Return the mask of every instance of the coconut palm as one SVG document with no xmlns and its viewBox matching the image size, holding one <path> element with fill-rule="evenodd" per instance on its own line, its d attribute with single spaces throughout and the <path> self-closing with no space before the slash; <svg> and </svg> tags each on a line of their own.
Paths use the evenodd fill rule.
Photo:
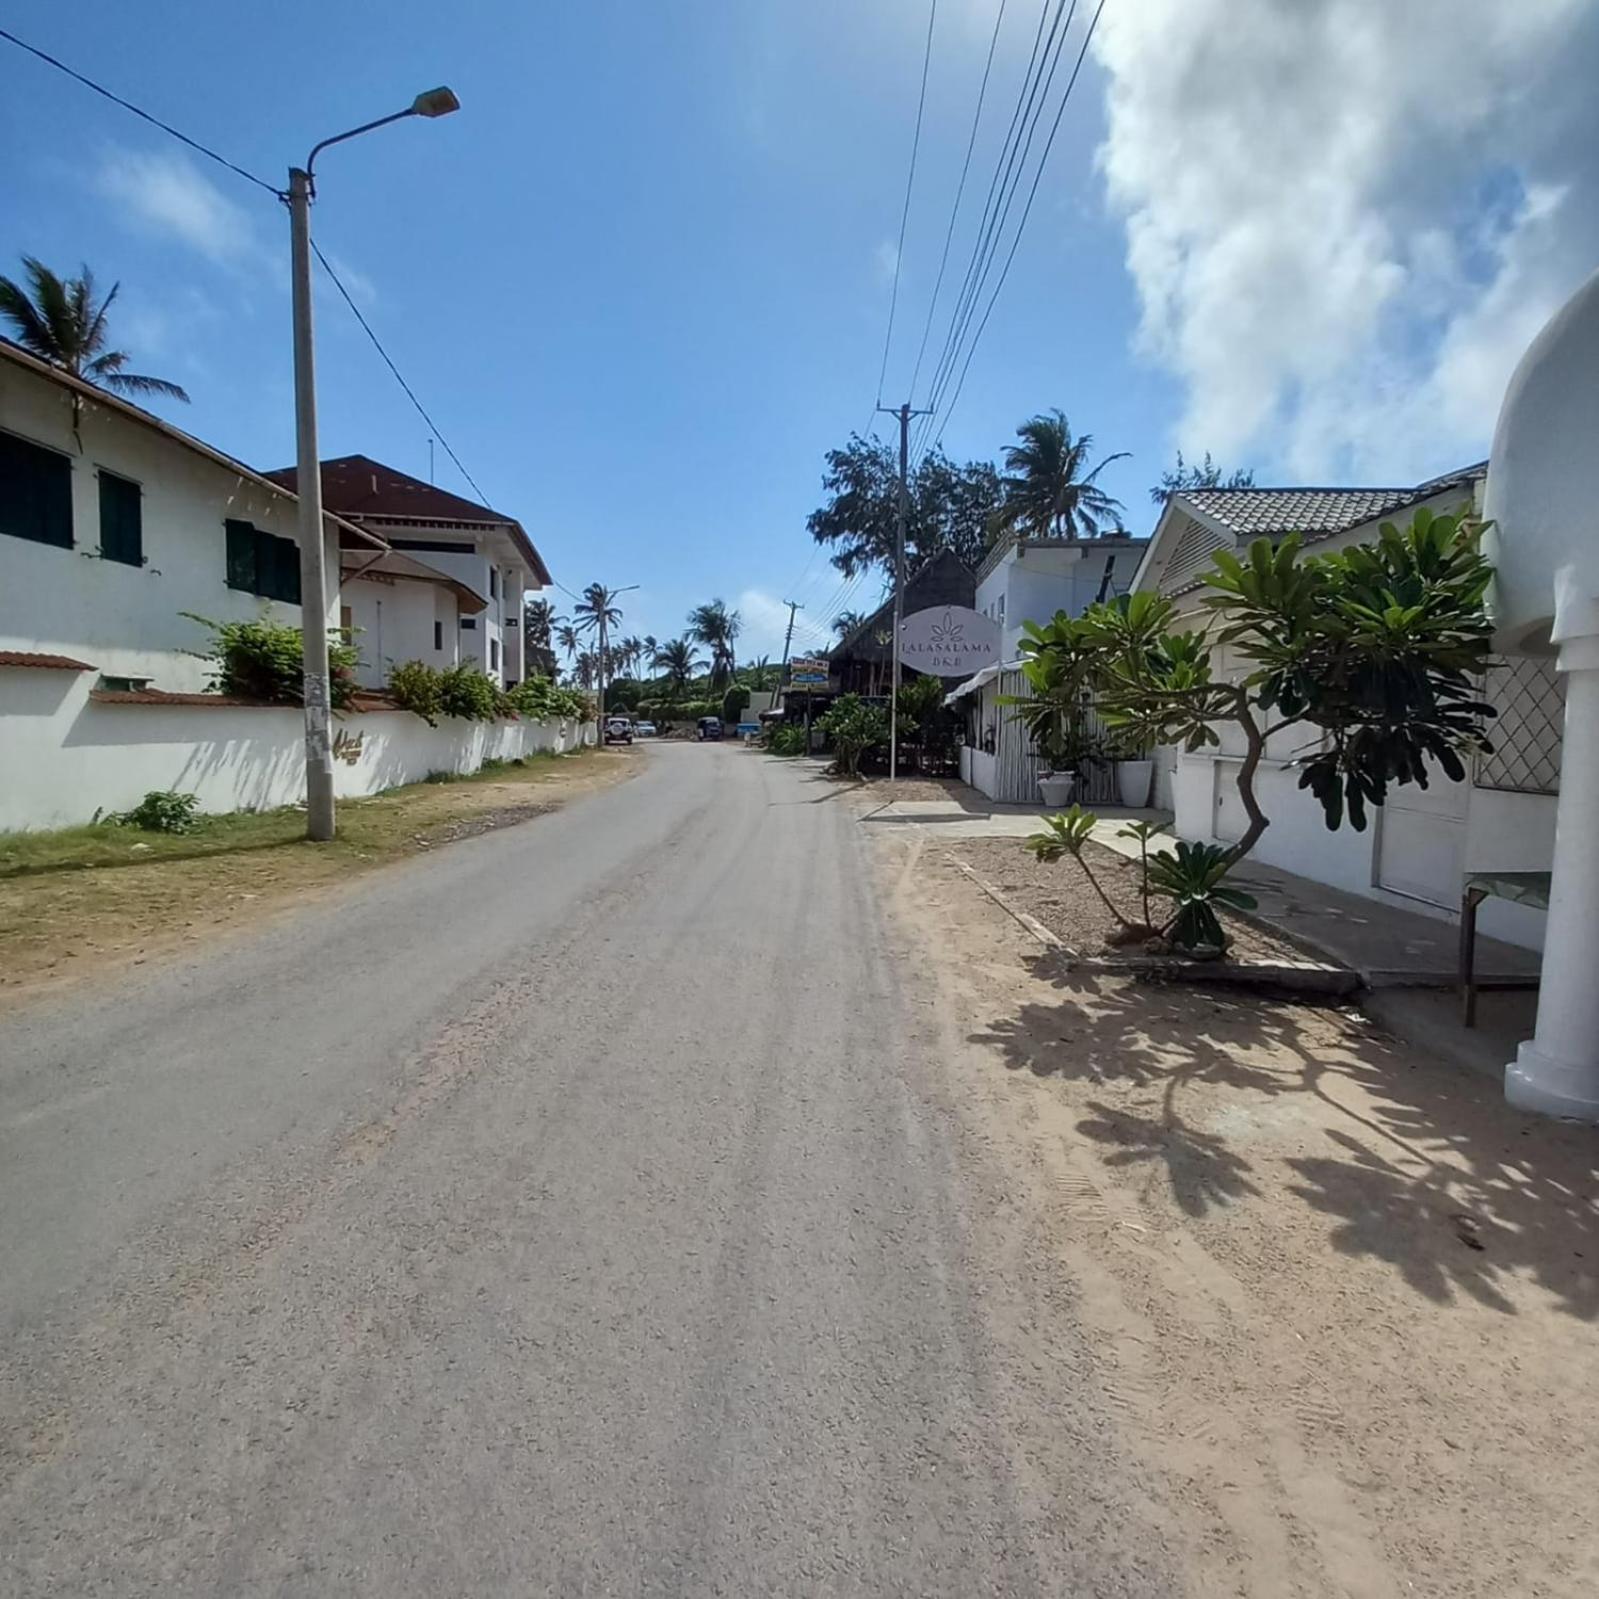
<svg viewBox="0 0 1599 1599">
<path fill-rule="evenodd" d="M 63 280 L 31 255 L 22 257 L 28 288 L 0 275 L 0 313 L 13 327 L 18 341 L 28 352 L 86 382 L 127 395 L 160 395 L 187 402 L 189 397 L 181 387 L 166 380 L 125 370 L 130 357 L 126 352 L 107 348 L 107 316 L 121 285 L 115 283 L 103 300 L 97 300 L 92 274 L 86 265 L 80 268 L 80 276 Z"/>
<path fill-rule="evenodd" d="M 719 691 L 727 686 L 736 662 L 734 645 L 742 627 L 738 611 L 729 611 L 721 598 L 715 598 L 710 602 L 695 607 L 688 615 L 688 634 L 694 640 L 707 646 L 711 653 L 710 669 L 712 691 Z"/>
<path fill-rule="evenodd" d="M 581 644 L 578 628 L 572 622 L 558 622 L 554 630 L 554 636 L 561 649 L 566 652 L 569 661 L 575 660 Z"/>
<path fill-rule="evenodd" d="M 1004 502 L 994 517 L 995 528 L 1003 533 L 1019 529 L 1038 537 L 1095 537 L 1122 530 L 1122 504 L 1096 485 L 1095 480 L 1107 464 L 1125 457 L 1126 452 L 1110 455 L 1085 474 L 1084 470 L 1094 440 L 1090 434 L 1073 438 L 1066 415 L 1057 410 L 1030 418 L 1016 430 L 1021 443 L 1005 448 Z"/>
<path fill-rule="evenodd" d="M 844 610 L 832 619 L 831 626 L 837 638 L 841 641 L 857 628 L 865 618 L 865 614 L 854 610 Z"/>
<path fill-rule="evenodd" d="M 658 646 L 651 659 L 651 668 L 663 675 L 671 697 L 677 698 L 685 694 L 692 680 L 704 667 L 704 662 L 695 654 L 693 638 L 685 636 Z"/>
<path fill-rule="evenodd" d="M 523 613 L 524 647 L 528 669 L 533 670 L 535 666 L 546 675 L 553 676 L 555 668 L 554 645 L 557 627 L 565 620 L 556 614 L 553 602 L 542 597 L 525 600 Z"/>
</svg>

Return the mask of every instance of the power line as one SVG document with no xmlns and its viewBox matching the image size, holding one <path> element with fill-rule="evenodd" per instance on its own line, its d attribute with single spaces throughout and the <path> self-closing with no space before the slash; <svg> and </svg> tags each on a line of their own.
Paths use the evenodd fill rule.
<svg viewBox="0 0 1599 1599">
<path fill-rule="evenodd" d="M 940 260 L 939 266 L 909 390 L 914 395 L 937 306 L 975 145 L 998 39 L 1008 0 L 1000 0 L 990 44 L 981 81 L 967 146 Z"/>
<path fill-rule="evenodd" d="M 1100 0 L 1090 22 L 1048 136 L 1010 249 L 980 323 L 968 349 L 958 382 L 938 428 L 937 439 L 941 439 L 960 396 L 973 357 L 1007 277 L 1029 217 L 1035 197 L 1065 111 L 1106 1 Z"/>
<path fill-rule="evenodd" d="M 952 349 L 958 346 L 976 290 L 975 284 L 992 249 L 992 241 L 1003 214 L 1004 198 L 1021 144 L 1021 132 L 1031 114 L 1066 0 L 1043 0 L 1029 59 L 989 186 L 971 258 L 966 268 L 949 329 L 935 371 L 929 398 L 936 395 L 951 359 Z M 1053 4 L 1055 20 L 1046 43 L 1044 34 Z"/>
<path fill-rule="evenodd" d="M 934 417 L 947 392 L 1005 230 L 1077 7 L 1077 0 L 1055 0 L 1046 37 L 1042 33 L 1052 0 L 1044 0 L 1035 47 L 995 174 L 978 237 L 929 393 L 928 415 L 917 435 L 917 450 L 922 452 L 935 427 Z M 1036 48 L 1042 35 L 1042 51 Z"/>
<path fill-rule="evenodd" d="M 312 248 L 318 260 L 384 362 L 419 414 L 427 424 L 454 464 L 485 506 L 489 503 L 488 498 L 473 478 L 405 379 L 336 273 L 318 244 L 313 239 Z"/>
<path fill-rule="evenodd" d="M 916 117 L 892 283 L 890 304 L 877 392 L 877 404 L 880 405 L 890 351 L 897 301 L 897 294 L 903 259 L 908 219 L 918 155 L 937 6 L 937 0 L 931 1 Z"/>
<path fill-rule="evenodd" d="M 279 198 L 284 196 L 278 187 L 235 163 L 83 74 L 75 70 L 53 56 L 0 27 L 0 36 L 101 96 L 155 126 L 195 151 Z"/>
</svg>

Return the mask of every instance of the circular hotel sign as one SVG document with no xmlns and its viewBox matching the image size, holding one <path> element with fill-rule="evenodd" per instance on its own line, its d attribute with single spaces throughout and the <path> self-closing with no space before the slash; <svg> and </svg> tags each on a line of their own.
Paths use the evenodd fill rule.
<svg viewBox="0 0 1599 1599">
<path fill-rule="evenodd" d="M 931 607 L 903 619 L 899 653 L 902 664 L 933 676 L 960 678 L 970 676 L 999 661 L 1001 637 L 998 623 L 971 609 L 957 606 Z"/>
</svg>

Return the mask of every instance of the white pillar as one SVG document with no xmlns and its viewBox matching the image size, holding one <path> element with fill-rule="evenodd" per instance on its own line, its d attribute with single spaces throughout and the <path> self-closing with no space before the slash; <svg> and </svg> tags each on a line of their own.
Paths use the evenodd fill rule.
<svg viewBox="0 0 1599 1599">
<path fill-rule="evenodd" d="M 1552 876 L 1535 1037 L 1520 1046 L 1516 1060 L 1506 1069 L 1506 1097 L 1517 1107 L 1549 1115 L 1599 1122 L 1599 825 L 1599 635 L 1568 639 L 1561 644 L 1558 663 L 1566 682 L 1564 734 Z"/>
</svg>

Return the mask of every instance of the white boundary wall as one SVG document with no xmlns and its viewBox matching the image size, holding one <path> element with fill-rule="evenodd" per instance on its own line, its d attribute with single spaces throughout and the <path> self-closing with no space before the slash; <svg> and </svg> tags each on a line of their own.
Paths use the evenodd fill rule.
<svg viewBox="0 0 1599 1599">
<path fill-rule="evenodd" d="M 0 667 L 0 831 L 51 828 L 90 822 L 96 813 L 130 809 L 152 789 L 195 793 L 204 812 L 265 809 L 304 802 L 303 720 L 297 708 L 113 703 L 89 698 L 94 675 Z M 511 759 L 542 751 L 564 752 L 595 740 L 592 723 L 515 721 L 467 722 L 444 718 L 435 729 L 408 711 L 383 710 L 341 714 L 334 721 L 336 794 L 345 798 L 367 796 L 444 771 L 470 775 L 489 758 Z"/>
</svg>

